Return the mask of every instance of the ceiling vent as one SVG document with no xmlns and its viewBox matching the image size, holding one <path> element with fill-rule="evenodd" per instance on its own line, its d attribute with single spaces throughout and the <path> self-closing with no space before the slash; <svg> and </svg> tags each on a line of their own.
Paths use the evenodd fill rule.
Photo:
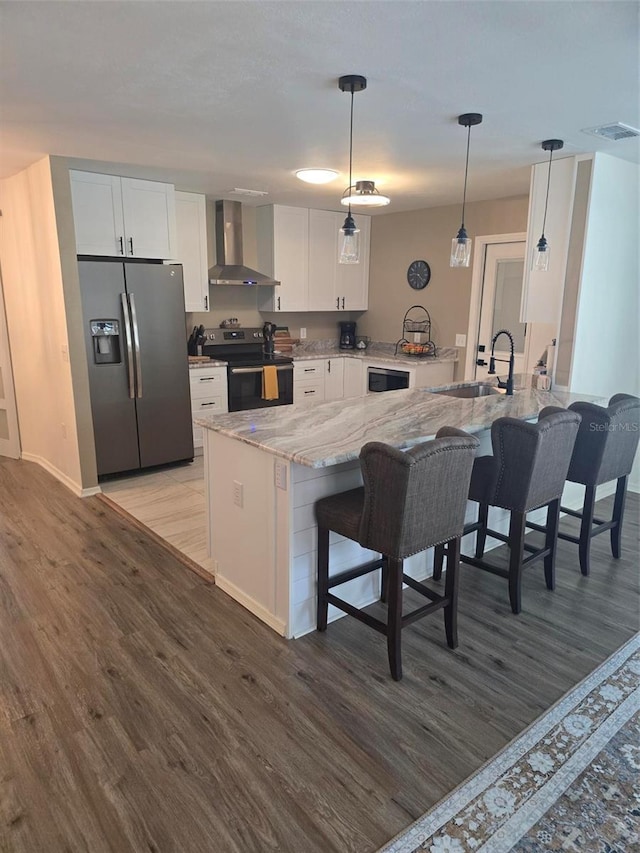
<svg viewBox="0 0 640 853">
<path fill-rule="evenodd" d="M 613 141 L 618 141 L 624 139 L 636 137 L 640 136 L 640 130 L 619 122 L 617 122 L 593 128 L 584 129 L 583 132 Z"/>
</svg>

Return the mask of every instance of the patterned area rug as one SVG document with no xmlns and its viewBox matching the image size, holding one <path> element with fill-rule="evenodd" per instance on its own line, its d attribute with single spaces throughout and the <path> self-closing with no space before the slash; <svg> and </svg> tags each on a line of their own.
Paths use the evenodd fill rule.
<svg viewBox="0 0 640 853">
<path fill-rule="evenodd" d="M 413 853 L 420 850 L 435 853 L 501 853 L 512 850 L 521 853 L 546 853 L 553 851 L 579 853 L 629 853 L 640 850 L 640 635 L 634 637 L 479 771 L 403 833 L 381 849 L 380 853 Z"/>
</svg>

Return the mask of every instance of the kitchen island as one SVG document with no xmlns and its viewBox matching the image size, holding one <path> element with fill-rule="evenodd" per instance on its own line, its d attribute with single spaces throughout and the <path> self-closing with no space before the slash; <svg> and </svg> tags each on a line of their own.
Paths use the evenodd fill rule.
<svg viewBox="0 0 640 853">
<path fill-rule="evenodd" d="M 204 428 L 204 444 L 209 547 L 218 586 L 283 636 L 295 638 L 315 629 L 316 583 L 316 530 L 313 503 L 323 497 L 362 485 L 358 456 L 363 443 L 379 440 L 403 449 L 434 437 L 439 428 L 448 424 L 478 436 L 481 454 L 491 453 L 490 426 L 497 417 L 508 416 L 531 421 L 549 404 L 566 408 L 572 401 L 585 400 L 602 403 L 601 399 L 554 390 L 546 392 L 524 387 L 512 396 L 501 394 L 468 399 L 446 396 L 423 389 L 399 390 L 355 399 L 326 402 L 314 406 L 294 405 L 199 418 L 195 421 Z M 330 545 L 330 569 L 332 573 L 374 558 L 372 554 L 350 540 L 332 534 Z M 345 584 L 340 594 L 359 608 L 375 601 L 379 595 L 378 572 Z M 413 556 L 405 562 L 405 571 L 418 580 L 432 574 L 432 551 Z M 506 513 L 496 510 L 491 516 L 492 528 L 505 530 Z M 345 614 L 330 607 L 330 620 Z"/>
</svg>

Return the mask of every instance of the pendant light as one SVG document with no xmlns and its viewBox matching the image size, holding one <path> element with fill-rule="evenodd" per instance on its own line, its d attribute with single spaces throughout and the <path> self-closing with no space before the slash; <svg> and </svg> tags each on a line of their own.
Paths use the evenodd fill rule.
<svg viewBox="0 0 640 853">
<path fill-rule="evenodd" d="M 542 149 L 550 152 L 549 157 L 548 176 L 542 230 L 541 236 L 534 251 L 533 258 L 532 269 L 536 271 L 547 271 L 549 266 L 549 247 L 545 235 L 546 218 L 548 205 L 552 158 L 553 152 L 562 149 L 564 144 L 563 140 L 555 139 L 551 139 L 541 142 Z"/>
<path fill-rule="evenodd" d="M 339 234 L 339 263 L 344 264 L 352 264 L 359 263 L 359 237 L 360 233 L 351 214 L 351 201 L 349 197 L 348 206 L 348 212 Z M 353 101 L 354 93 L 362 91 L 366 88 L 367 82 L 365 77 L 358 75 L 344 75 L 339 78 L 338 83 L 340 91 L 351 93 L 350 118 L 349 163 L 349 192 L 352 187 L 352 160 L 353 138 Z"/>
<path fill-rule="evenodd" d="M 466 195 L 471 127 L 480 124 L 483 119 L 482 114 L 476 113 L 461 114 L 458 118 L 458 124 L 468 128 L 463 197 L 461 226 L 456 236 L 452 240 L 450 263 L 450 267 L 468 267 L 470 262 L 472 241 L 468 236 L 465 228 L 464 219 L 465 213 Z"/>
<path fill-rule="evenodd" d="M 364 180 L 355 182 L 355 186 L 349 186 L 345 191 L 340 203 L 346 206 L 350 204 L 374 207 L 377 206 L 384 206 L 390 204 L 390 198 L 382 194 L 376 189 L 374 181 Z"/>
</svg>

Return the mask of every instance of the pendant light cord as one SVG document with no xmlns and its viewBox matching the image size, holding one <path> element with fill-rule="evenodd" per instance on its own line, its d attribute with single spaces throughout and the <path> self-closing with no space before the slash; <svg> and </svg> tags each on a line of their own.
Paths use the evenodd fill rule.
<svg viewBox="0 0 640 853">
<path fill-rule="evenodd" d="M 350 205 L 352 182 L 352 170 L 353 126 L 353 116 L 354 94 L 354 87 L 352 83 L 351 88 L 350 124 L 350 140 L 349 163 L 349 195 L 348 214 L 351 218 L 351 203 Z"/>
<path fill-rule="evenodd" d="M 462 217 L 462 221 L 461 226 L 464 230 L 465 209 L 466 199 L 467 180 L 468 172 L 469 151 L 470 145 L 470 138 L 471 124 L 467 126 L 468 133 L 466 155 L 465 172 L 463 194 Z"/>
<path fill-rule="evenodd" d="M 548 171 L 548 177 L 546 193 L 544 215 L 543 219 L 542 234 L 543 239 L 545 235 L 546 218 L 548 203 L 550 184 L 551 165 L 552 163 L 553 150 L 551 147 L 550 151 L 550 155 Z"/>
</svg>

